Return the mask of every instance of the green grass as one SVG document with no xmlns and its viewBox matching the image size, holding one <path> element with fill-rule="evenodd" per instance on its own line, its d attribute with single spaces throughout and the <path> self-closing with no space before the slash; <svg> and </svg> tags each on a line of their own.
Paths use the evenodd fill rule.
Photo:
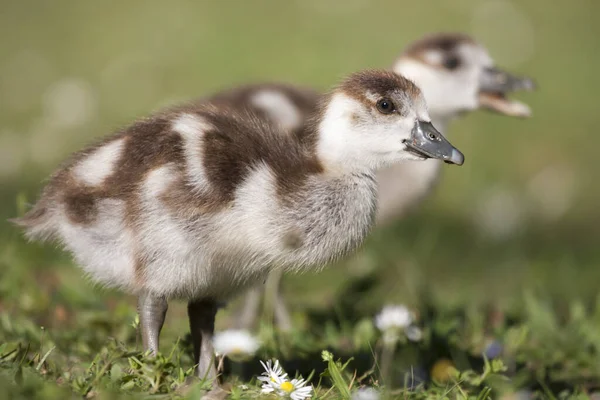
<svg viewBox="0 0 600 400">
<path fill-rule="evenodd" d="M 499 65 L 537 79 L 539 91 L 518 96 L 532 106 L 534 118 L 519 121 L 479 111 L 452 125 L 452 142 L 467 155 L 463 168 L 445 168 L 443 180 L 433 196 L 403 222 L 377 231 L 358 255 L 320 273 L 285 277 L 287 303 L 294 311 L 294 330 L 286 335 L 275 332 L 266 317 L 257 333 L 264 342 L 255 360 L 226 364 L 224 378 L 233 398 L 256 398 L 260 389 L 254 378 L 261 370 L 257 359 L 280 358 L 290 374 L 311 375 L 317 398 L 338 399 L 360 386 L 383 386 L 373 355 L 380 353 L 381 339 L 371 320 L 385 303 L 406 303 L 418 313 L 424 340 L 400 344 L 394 357 L 392 391 L 385 394 L 396 398 L 497 398 L 504 392 L 520 389 L 533 390 L 539 398 L 589 398 L 600 385 L 600 310 L 597 294 L 600 277 L 600 218 L 596 160 L 598 147 L 597 76 L 600 65 L 598 13 L 600 3 L 590 0 L 551 5 L 543 0 L 424 2 L 332 0 L 198 2 L 118 1 L 93 2 L 58 1 L 43 3 L 28 0 L 1 3 L 0 29 L 0 220 L 19 215 L 35 198 L 45 178 L 70 152 L 126 123 L 172 101 L 189 98 L 247 81 L 285 80 L 325 89 L 346 73 L 368 67 L 388 67 L 405 44 L 429 31 L 463 30 L 483 40 Z M 161 344 L 162 356 L 152 360 L 142 354 L 135 327 L 135 298 L 95 287 L 84 278 L 69 256 L 51 246 L 25 243 L 15 228 L 0 222 L 0 388 L 0 398 L 145 398 L 200 397 L 207 385 L 192 381 L 185 306 L 171 305 Z M 504 235 L 491 235 L 482 228 L 482 209 L 492 213 L 518 215 L 516 226 Z M 441 359 L 449 359 L 461 373 L 444 382 L 434 382 L 430 373 Z M 487 365 L 480 354 L 492 339 L 504 345 L 500 359 Z M 218 329 L 230 327 L 235 302 L 218 316 Z M 409 388 L 406 371 L 429 376 L 421 386 Z M 322 360 L 322 350 L 327 349 L 343 364 Z"/>
</svg>

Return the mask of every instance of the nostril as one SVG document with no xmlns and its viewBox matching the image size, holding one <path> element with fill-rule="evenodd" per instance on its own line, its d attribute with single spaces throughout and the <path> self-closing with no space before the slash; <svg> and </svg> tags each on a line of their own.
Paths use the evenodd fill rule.
<svg viewBox="0 0 600 400">
<path fill-rule="evenodd" d="M 438 141 L 440 140 L 439 135 L 433 132 L 428 132 L 427 134 L 427 138 L 432 141 Z"/>
</svg>

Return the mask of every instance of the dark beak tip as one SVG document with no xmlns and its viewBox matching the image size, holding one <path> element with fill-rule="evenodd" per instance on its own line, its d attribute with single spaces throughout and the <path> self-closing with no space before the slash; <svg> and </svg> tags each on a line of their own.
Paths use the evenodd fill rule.
<svg viewBox="0 0 600 400">
<path fill-rule="evenodd" d="M 538 89 L 539 88 L 537 84 L 533 79 L 529 78 L 525 78 L 523 81 L 522 85 L 525 90 L 529 91 L 533 91 Z"/>
<path fill-rule="evenodd" d="M 463 153 L 456 149 L 453 149 L 450 158 L 447 160 L 445 160 L 446 163 L 461 166 L 464 164 L 464 160 L 465 158 L 463 154 Z"/>
</svg>

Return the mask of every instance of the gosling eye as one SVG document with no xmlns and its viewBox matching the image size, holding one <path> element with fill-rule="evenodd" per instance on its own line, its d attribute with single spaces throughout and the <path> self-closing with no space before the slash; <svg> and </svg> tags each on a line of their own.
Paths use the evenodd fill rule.
<svg viewBox="0 0 600 400">
<path fill-rule="evenodd" d="M 445 58 L 443 62 L 443 66 L 448 70 L 454 70 L 459 67 L 461 62 L 460 61 L 458 57 L 454 56 L 450 56 L 446 58 Z"/>
<path fill-rule="evenodd" d="M 381 99 L 377 102 L 376 106 L 379 112 L 383 114 L 389 114 L 393 113 L 396 109 L 394 104 L 391 100 L 384 98 L 382 99 Z"/>
</svg>

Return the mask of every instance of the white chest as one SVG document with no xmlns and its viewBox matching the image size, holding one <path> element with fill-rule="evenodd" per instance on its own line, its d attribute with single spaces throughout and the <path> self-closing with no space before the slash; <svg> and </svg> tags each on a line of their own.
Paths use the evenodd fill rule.
<svg viewBox="0 0 600 400">
<path fill-rule="evenodd" d="M 309 178 L 305 185 L 306 189 L 285 197 L 279 194 L 274 176 L 267 166 L 261 166 L 253 171 L 239 188 L 231 205 L 217 214 L 203 216 L 191 225 L 177 219 L 176 215 L 164 215 L 161 224 L 149 226 L 144 237 L 153 241 L 147 244 L 156 255 L 155 261 L 148 264 L 147 284 L 155 291 L 169 295 L 189 297 L 199 294 L 215 297 L 227 297 L 264 278 L 272 268 L 281 268 L 291 271 L 319 268 L 354 249 L 361 244 L 373 223 L 376 203 L 376 183 L 372 177 L 364 177 L 336 182 L 322 182 L 316 178 Z M 160 234 L 167 228 L 176 230 L 177 234 L 169 233 L 169 240 L 160 240 Z"/>
<path fill-rule="evenodd" d="M 431 189 L 438 178 L 441 171 L 442 162 L 438 160 L 427 160 L 419 162 L 408 162 L 392 166 L 380 171 L 377 176 L 379 187 L 379 205 L 377 219 L 378 223 L 385 223 L 390 221 L 403 215 L 418 203 Z"/>
</svg>

